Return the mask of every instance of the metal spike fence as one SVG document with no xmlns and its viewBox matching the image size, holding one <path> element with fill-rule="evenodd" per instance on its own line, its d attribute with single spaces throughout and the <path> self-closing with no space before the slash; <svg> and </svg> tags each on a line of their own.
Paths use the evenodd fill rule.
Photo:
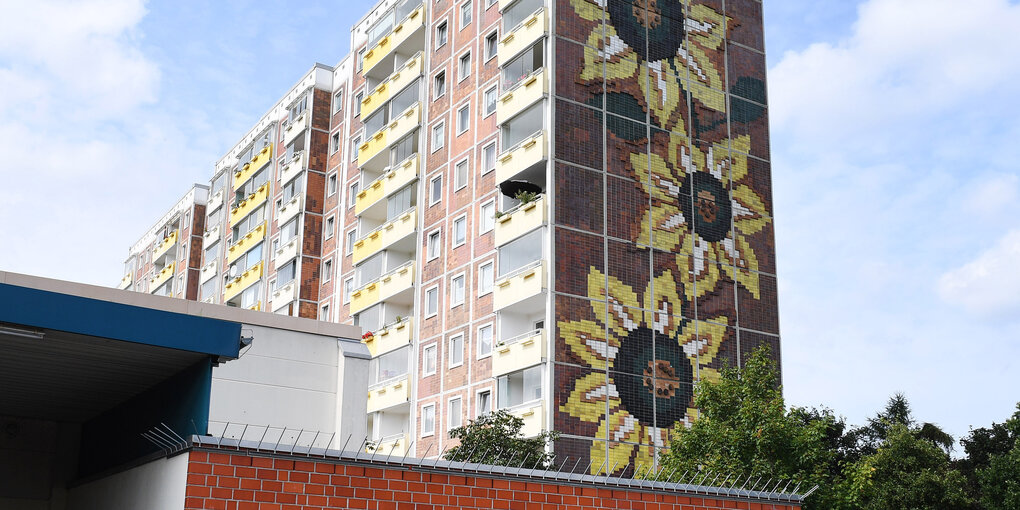
<svg viewBox="0 0 1020 510">
<path fill-rule="evenodd" d="M 607 468 L 608 460 L 594 466 L 591 460 L 585 463 L 583 457 L 559 456 L 545 468 L 529 464 L 530 456 L 497 448 L 480 451 L 476 448 L 466 452 L 459 450 L 453 458 L 445 458 L 448 447 L 442 447 L 434 441 L 419 445 L 412 441 L 404 449 L 404 453 L 396 451 L 396 444 L 388 449 L 369 438 L 274 426 L 229 423 L 219 426 L 210 425 L 210 435 L 195 435 L 186 441 L 163 423 L 142 435 L 169 455 L 193 446 L 243 450 L 272 454 L 281 454 L 428 470 L 454 470 L 482 475 L 511 476 L 566 483 L 659 490 L 699 495 L 750 498 L 762 500 L 799 503 L 818 489 L 817 484 L 801 493 L 802 484 L 790 480 L 729 474 L 706 470 L 680 472 L 663 466 L 656 461 L 648 464 L 634 463 L 621 467 L 618 462 Z M 422 457 L 410 456 L 417 446 L 424 446 Z M 665 448 L 657 448 L 653 459 L 658 459 Z"/>
</svg>

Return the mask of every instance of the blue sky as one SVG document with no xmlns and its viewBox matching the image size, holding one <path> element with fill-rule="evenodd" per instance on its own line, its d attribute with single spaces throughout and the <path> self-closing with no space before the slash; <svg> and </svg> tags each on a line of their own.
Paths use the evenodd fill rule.
<svg viewBox="0 0 1020 510">
<path fill-rule="evenodd" d="M 1010 415 L 1020 395 L 1020 175 L 1020 101 L 1020 5 L 1003 0 L 866 0 L 765 0 L 785 391 L 789 402 L 800 405 L 826 404 L 858 424 L 896 391 L 906 392 L 919 418 L 940 423 L 957 436 Z M 350 24 L 368 9 L 369 1 L 315 2 L 241 1 L 144 3 L 139 0 L 0 2 L 0 152 L 6 155 L 0 166 L 0 269 L 106 285 L 119 281 L 128 247 L 193 183 L 207 180 L 214 162 L 316 61 L 334 65 L 347 50 Z"/>
</svg>

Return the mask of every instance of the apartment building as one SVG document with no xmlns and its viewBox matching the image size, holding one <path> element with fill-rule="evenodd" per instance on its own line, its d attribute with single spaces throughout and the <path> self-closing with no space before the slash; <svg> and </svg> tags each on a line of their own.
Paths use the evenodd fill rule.
<svg viewBox="0 0 1020 510">
<path fill-rule="evenodd" d="M 333 68 L 317 65 L 218 163 L 210 188 L 200 299 L 360 326 L 372 356 L 367 414 L 374 450 L 427 457 L 452 445 L 447 431 L 497 407 L 522 417 L 526 435 L 554 429 L 562 434 L 553 447 L 558 455 L 589 459 L 592 474 L 654 461 L 674 427 L 694 420 L 693 385 L 739 363 L 751 350 L 766 344 L 780 357 L 761 5 L 758 0 L 383 0 L 351 28 L 351 54 Z"/>
<path fill-rule="evenodd" d="M 129 248 L 129 255 L 125 262 L 124 276 L 117 287 L 138 292 L 195 300 L 198 294 L 199 276 L 202 252 L 206 205 L 208 196 L 208 186 L 195 183 L 192 188 L 135 243 Z"/>
</svg>

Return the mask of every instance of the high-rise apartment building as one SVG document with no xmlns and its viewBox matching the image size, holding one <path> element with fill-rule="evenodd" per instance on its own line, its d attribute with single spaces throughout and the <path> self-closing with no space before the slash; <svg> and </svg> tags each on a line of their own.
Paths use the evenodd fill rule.
<svg viewBox="0 0 1020 510">
<path fill-rule="evenodd" d="M 761 2 L 749 0 L 384 0 L 352 27 L 351 55 L 333 69 L 316 66 L 216 167 L 209 198 L 207 235 L 200 298 L 228 304 L 360 325 L 373 356 L 367 414 L 374 445 L 383 452 L 430 456 L 451 445 L 447 431 L 495 408 L 507 409 L 524 419 L 526 434 L 557 429 L 556 454 L 589 459 L 593 474 L 651 462 L 674 426 L 694 420 L 693 383 L 714 377 L 758 346 L 769 345 L 778 359 L 779 347 Z"/>
</svg>

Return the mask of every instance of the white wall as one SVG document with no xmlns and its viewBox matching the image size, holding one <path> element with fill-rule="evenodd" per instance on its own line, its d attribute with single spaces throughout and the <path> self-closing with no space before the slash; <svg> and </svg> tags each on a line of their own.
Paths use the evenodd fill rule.
<svg viewBox="0 0 1020 510">
<path fill-rule="evenodd" d="M 187 477 L 188 455 L 184 454 L 167 459 L 159 459 L 137 467 L 70 489 L 68 496 L 67 510 L 180 510 L 184 508 Z"/>
</svg>

